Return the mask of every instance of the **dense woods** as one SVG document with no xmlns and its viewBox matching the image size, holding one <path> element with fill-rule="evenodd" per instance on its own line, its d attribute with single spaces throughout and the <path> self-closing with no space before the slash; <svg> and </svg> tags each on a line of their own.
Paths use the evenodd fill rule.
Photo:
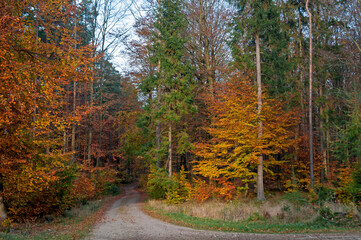
<svg viewBox="0 0 361 240">
<path fill-rule="evenodd" d="M 361 3 L 357 0 L 342 1 L 330 0 L 275 1 L 269 0 L 162 0 L 137 3 L 142 9 L 131 29 L 124 28 L 127 24 L 127 11 L 133 7 L 132 3 L 112 0 L 47 1 L 33 0 L 18 1 L 0 0 L 0 193 L 10 218 L 17 221 L 38 220 L 49 214 L 60 214 L 65 210 L 110 191 L 119 184 L 138 181 L 147 189 L 152 197 L 163 198 L 175 203 L 189 199 L 200 201 L 215 197 L 230 199 L 240 194 L 264 200 L 271 191 L 304 191 L 314 193 L 316 198 L 321 190 L 330 194 L 335 201 L 360 203 L 361 199 L 361 57 Z M 128 61 L 127 67 L 116 68 L 115 52 Z"/>
</svg>

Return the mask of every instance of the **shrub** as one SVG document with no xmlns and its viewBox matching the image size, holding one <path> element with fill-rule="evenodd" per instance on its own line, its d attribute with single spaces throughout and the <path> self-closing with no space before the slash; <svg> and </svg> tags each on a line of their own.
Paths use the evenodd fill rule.
<svg viewBox="0 0 361 240">
<path fill-rule="evenodd" d="M 306 194 L 301 192 L 296 191 L 294 192 L 286 192 L 282 197 L 282 199 L 286 200 L 292 203 L 303 206 L 309 202 L 307 198 Z"/>
<path fill-rule="evenodd" d="M 96 196 L 96 192 L 94 182 L 85 174 L 81 174 L 73 183 L 73 188 L 71 194 L 75 202 L 82 203 L 80 204 L 85 204 L 88 200 L 92 199 Z"/>
<path fill-rule="evenodd" d="M 335 191 L 334 189 L 328 188 L 324 186 L 320 186 L 316 188 L 317 200 L 321 205 L 326 202 L 335 202 L 336 198 Z"/>
<path fill-rule="evenodd" d="M 170 204 L 171 203 L 177 204 L 186 201 L 190 196 L 191 190 L 191 186 L 189 182 L 187 181 L 186 176 L 186 170 L 185 172 L 183 165 L 182 168 L 180 172 L 173 177 L 173 178 L 176 182 L 176 183 L 173 187 L 168 190 L 167 196 L 167 200 Z"/>
<path fill-rule="evenodd" d="M 359 205 L 361 204 L 361 168 L 357 166 L 357 168 L 351 175 L 351 171 L 350 168 L 341 169 L 340 178 L 340 182 L 341 182 L 340 186 L 336 190 L 336 195 L 338 200 L 343 203 L 347 203 L 352 202 Z"/>
<path fill-rule="evenodd" d="M 105 184 L 105 188 L 103 192 L 104 195 L 110 195 L 114 196 L 119 195 L 121 191 L 120 192 L 120 188 L 117 184 L 108 182 L 108 183 Z"/>
<path fill-rule="evenodd" d="M 9 217 L 14 220 L 19 221 L 34 220 L 41 218 L 46 215 L 59 214 L 65 210 L 73 206 L 73 200 L 70 194 L 73 187 L 71 182 L 75 177 L 76 168 L 70 162 L 65 159 L 54 157 L 43 156 L 39 155 L 34 157 L 31 161 L 25 163 L 12 172 L 3 175 L 3 193 L 4 203 L 7 207 Z"/>
<path fill-rule="evenodd" d="M 150 173 L 148 179 L 147 187 L 150 197 L 156 199 L 166 199 L 168 193 L 171 189 L 175 189 L 177 185 L 177 183 L 173 178 L 169 178 L 168 174 L 165 169 L 157 168 L 151 168 Z"/>
<path fill-rule="evenodd" d="M 203 202 L 212 197 L 213 197 L 216 189 L 216 187 L 210 184 L 207 184 L 204 180 L 196 179 L 195 180 L 195 184 L 191 191 L 191 199 L 195 200 L 195 201 L 203 203 Z"/>
</svg>

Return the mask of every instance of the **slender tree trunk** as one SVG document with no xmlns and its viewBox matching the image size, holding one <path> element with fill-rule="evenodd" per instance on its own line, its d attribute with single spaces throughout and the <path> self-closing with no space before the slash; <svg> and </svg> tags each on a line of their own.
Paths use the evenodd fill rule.
<svg viewBox="0 0 361 240">
<path fill-rule="evenodd" d="M 172 175 L 172 124 L 170 120 L 169 122 L 169 126 L 168 139 L 169 143 L 168 152 L 168 163 L 169 165 L 168 164 L 169 170 L 169 177 L 173 176 Z"/>
<path fill-rule="evenodd" d="M 71 148 L 72 154 L 71 158 L 74 163 L 75 159 L 75 150 L 76 142 L 75 144 L 76 139 L 75 135 L 76 131 L 76 126 L 75 122 L 73 122 L 72 127 Z M 73 81 L 73 117 L 75 117 L 76 105 L 76 83 L 77 82 Z"/>
<path fill-rule="evenodd" d="M 161 166 L 160 152 L 161 144 L 161 124 L 159 120 L 157 120 L 156 125 L 156 139 L 157 155 L 157 167 L 160 168 Z"/>
<path fill-rule="evenodd" d="M 102 148 L 102 142 L 103 126 L 103 114 L 102 101 L 103 99 L 102 90 L 100 90 L 100 105 L 99 103 L 100 108 L 99 121 L 100 126 L 99 131 L 99 149 L 101 152 Z M 96 162 L 96 167 L 100 167 L 101 165 L 101 159 L 99 155 L 98 156 Z"/>
<path fill-rule="evenodd" d="M 90 113 L 88 129 L 89 129 L 88 138 L 88 149 L 87 158 L 89 162 L 91 161 L 92 149 L 92 145 L 93 131 L 92 127 L 93 115 L 92 111 L 93 109 L 93 91 L 94 85 L 93 80 L 94 82 L 94 76 L 90 84 Z"/>
<path fill-rule="evenodd" d="M 312 71 L 313 65 L 312 59 L 313 57 L 313 52 L 312 47 L 313 49 L 312 42 L 312 17 L 311 13 L 309 9 L 309 0 L 307 0 L 306 3 L 306 9 L 309 16 L 309 46 L 309 147 L 310 167 L 310 186 L 313 191 L 314 187 L 314 172 L 313 145 L 313 133 L 312 112 L 312 98 L 313 70 Z"/>
<path fill-rule="evenodd" d="M 157 157 L 157 167 L 160 168 L 161 166 L 160 152 L 161 146 L 161 123 L 158 119 L 156 122 L 156 140 L 157 154 L 156 159 Z M 157 93 L 157 98 L 159 99 L 161 95 L 161 90 L 160 86 L 158 86 Z M 158 61 L 158 65 L 157 69 L 159 75 L 160 71 L 161 63 L 159 59 Z"/>
<path fill-rule="evenodd" d="M 72 152 L 71 159 L 74 163 L 75 160 L 76 142 L 76 124 L 74 120 L 72 121 L 74 121 L 72 125 L 72 135 L 71 150 Z M 77 81 L 73 80 L 73 116 L 75 119 L 76 113 L 76 95 L 77 97 L 76 90 L 76 82 Z M 74 38 L 75 42 L 73 47 L 74 47 L 75 50 L 77 47 L 77 18 L 75 18 L 74 32 Z M 75 6 L 76 9 L 76 2 L 74 2 Z"/>
<path fill-rule="evenodd" d="M 259 123 L 258 130 L 258 140 L 261 141 L 263 134 L 263 122 L 261 118 L 262 114 L 262 90 L 261 69 L 261 64 L 260 47 L 260 43 L 259 32 L 257 32 L 256 35 L 256 62 L 257 80 L 258 92 L 257 90 L 258 108 Z M 264 192 L 263 175 L 263 154 L 259 152 L 258 161 L 257 182 L 257 199 L 260 200 L 265 200 Z"/>
<path fill-rule="evenodd" d="M 65 126 L 63 134 L 63 142 L 64 146 L 63 147 L 63 152 L 64 154 L 68 152 L 69 146 L 68 134 L 68 130 Z M 65 107 L 66 115 L 68 118 L 69 114 L 69 107 L 70 97 L 69 90 L 70 92 L 69 85 L 68 83 L 65 87 L 66 87 L 66 99 L 63 100 L 66 102 Z"/>
<path fill-rule="evenodd" d="M 304 63 L 300 62 L 298 64 L 298 68 L 300 72 L 299 90 L 300 92 L 300 103 L 302 112 L 305 112 L 305 99 L 304 80 L 304 69 L 302 64 Z M 299 28 L 299 56 L 302 62 L 303 58 L 303 50 L 302 41 L 303 37 L 302 30 L 302 21 L 301 19 L 302 15 L 300 7 L 298 10 L 299 14 L 299 20 L 298 18 Z M 306 119 L 304 115 L 302 113 L 301 120 L 301 129 L 303 135 L 306 131 Z"/>
<path fill-rule="evenodd" d="M 323 103 L 321 103 L 320 108 L 320 126 L 320 151 L 322 154 L 322 162 L 323 164 L 321 172 L 321 181 L 324 182 L 325 182 L 326 175 L 327 169 L 327 163 L 326 144 L 326 133 L 324 124 L 323 119 L 324 113 L 325 111 Z M 321 100 L 322 99 L 324 95 L 323 92 L 323 86 L 320 86 L 319 92 L 320 96 Z"/>
</svg>

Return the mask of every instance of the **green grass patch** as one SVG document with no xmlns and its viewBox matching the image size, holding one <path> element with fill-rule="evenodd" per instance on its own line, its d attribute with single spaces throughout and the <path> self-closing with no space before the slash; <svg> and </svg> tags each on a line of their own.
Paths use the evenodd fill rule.
<svg viewBox="0 0 361 240">
<path fill-rule="evenodd" d="M 338 226 L 329 222 L 322 218 L 318 218 L 311 222 L 304 222 L 285 224 L 282 223 L 272 224 L 272 219 L 265 220 L 261 218 L 251 217 L 247 220 L 241 221 L 227 221 L 215 219 L 195 217 L 187 215 L 183 213 L 172 212 L 168 212 L 145 205 L 145 210 L 151 215 L 160 218 L 165 221 L 180 225 L 198 229 L 215 230 L 228 231 L 252 233 L 321 233 L 334 232 L 357 231 L 361 230 L 359 223 L 357 223 L 348 227 L 342 226 Z"/>
</svg>

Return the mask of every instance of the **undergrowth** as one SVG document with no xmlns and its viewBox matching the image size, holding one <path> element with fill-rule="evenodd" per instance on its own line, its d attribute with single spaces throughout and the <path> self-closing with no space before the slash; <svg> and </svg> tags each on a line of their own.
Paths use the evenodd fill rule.
<svg viewBox="0 0 361 240">
<path fill-rule="evenodd" d="M 37 240 L 54 239 L 58 240 L 81 239 L 88 235 L 95 223 L 101 219 L 105 211 L 115 200 L 119 199 L 119 195 L 114 197 L 107 197 L 101 200 L 90 201 L 80 207 L 71 209 L 65 212 L 62 217 L 48 217 L 49 222 L 39 223 L 34 223 L 12 224 L 10 228 L 4 232 L 0 232 L 0 240 Z"/>
<path fill-rule="evenodd" d="M 212 200 L 201 203 L 190 201 L 179 204 L 171 204 L 167 202 L 159 200 L 150 200 L 145 204 L 145 208 L 150 214 L 163 219 L 163 220 L 190 227 L 201 229 L 208 229 L 230 231 L 276 233 L 319 232 L 361 231 L 361 214 L 356 205 L 350 204 L 347 205 L 333 202 L 324 202 L 320 204 L 310 202 L 306 194 L 296 192 L 273 197 L 263 202 L 247 199 L 238 199 L 230 201 Z"/>
</svg>

